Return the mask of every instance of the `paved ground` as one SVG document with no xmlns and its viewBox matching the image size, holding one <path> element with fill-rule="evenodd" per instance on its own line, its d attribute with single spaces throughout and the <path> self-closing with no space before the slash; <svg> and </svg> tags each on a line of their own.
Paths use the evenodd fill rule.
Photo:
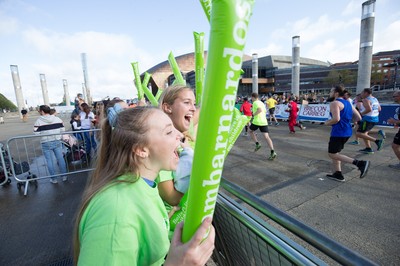
<svg viewBox="0 0 400 266">
<path fill-rule="evenodd" d="M 358 179 L 358 171 L 353 167 L 348 165 L 343 168 L 347 182 L 339 183 L 325 178 L 326 173 L 330 172 L 331 165 L 326 151 L 329 134 L 329 128 L 319 125 L 306 123 L 307 129 L 290 136 L 286 122 L 278 127 L 269 127 L 278 157 L 275 161 L 267 161 L 269 151 L 265 142 L 261 141 L 262 147 L 258 152 L 254 152 L 254 145 L 248 137 L 240 136 L 227 158 L 223 174 L 225 178 L 236 183 L 304 222 L 381 265 L 400 265 L 400 172 L 386 167 L 390 162 L 395 164 L 396 160 L 390 145 L 396 130 L 387 128 L 387 142 L 384 146 L 383 150 L 372 155 L 366 155 L 356 152 L 362 147 L 347 145 L 343 153 L 357 158 L 372 160 L 372 166 L 367 177 L 363 179 Z M 86 180 L 86 174 L 71 176 L 67 182 L 53 185 L 46 180 L 40 181 L 37 189 L 31 188 L 26 198 L 19 192 L 14 180 L 11 186 L 0 188 L 0 265 L 49 265 L 53 262 L 70 256 L 71 239 L 74 215 Z M 36 117 L 31 117 L 27 123 L 22 123 L 17 116 L 8 116 L 4 125 L 0 123 L 0 142 L 13 136 L 30 134 Z"/>
</svg>

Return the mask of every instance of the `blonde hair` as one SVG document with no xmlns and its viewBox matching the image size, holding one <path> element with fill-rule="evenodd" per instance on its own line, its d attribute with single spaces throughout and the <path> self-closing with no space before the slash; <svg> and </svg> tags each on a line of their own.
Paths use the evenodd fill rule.
<svg viewBox="0 0 400 266">
<path fill-rule="evenodd" d="M 129 182 L 133 183 L 137 181 L 139 177 L 138 167 L 139 163 L 134 150 L 146 146 L 150 137 L 147 133 L 149 130 L 148 119 L 153 113 L 160 111 L 156 108 L 150 107 L 139 107 L 126 109 L 118 114 L 114 128 L 111 127 L 107 117 L 102 123 L 101 140 L 98 156 L 95 162 L 95 169 L 90 177 L 84 192 L 81 206 L 78 212 L 75 224 L 74 241 L 74 259 L 76 264 L 78 259 L 80 250 L 79 235 L 79 224 L 85 210 L 92 198 L 104 188 L 109 185 L 121 182 Z M 135 177 L 127 181 L 117 181 L 116 178 L 127 173 L 134 173 Z"/>
<path fill-rule="evenodd" d="M 173 105 L 178 96 L 182 91 L 187 90 L 194 92 L 193 91 L 191 88 L 185 85 L 172 85 L 163 90 L 159 100 L 159 107 L 162 109 L 163 104 Z"/>
</svg>

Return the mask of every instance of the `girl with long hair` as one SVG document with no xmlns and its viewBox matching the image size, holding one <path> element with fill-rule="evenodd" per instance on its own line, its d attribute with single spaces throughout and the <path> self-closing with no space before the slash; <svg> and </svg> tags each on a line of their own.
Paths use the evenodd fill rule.
<svg viewBox="0 0 400 266">
<path fill-rule="evenodd" d="M 204 265 L 211 255 L 214 247 L 215 232 L 210 219 L 205 220 L 191 240 L 184 245 L 181 241 L 182 223 L 177 227 L 171 245 L 168 238 L 169 224 L 167 212 L 158 193 L 157 185 L 154 181 L 161 170 L 174 171 L 177 167 L 179 160 L 177 151 L 183 134 L 176 130 L 170 118 L 158 109 L 149 107 L 137 107 L 108 113 L 102 124 L 102 134 L 98 157 L 95 162 L 95 169 L 89 181 L 84 193 L 82 204 L 77 217 L 74 247 L 75 262 L 80 265 Z M 208 238 L 202 241 L 209 227 L 210 231 Z"/>
</svg>

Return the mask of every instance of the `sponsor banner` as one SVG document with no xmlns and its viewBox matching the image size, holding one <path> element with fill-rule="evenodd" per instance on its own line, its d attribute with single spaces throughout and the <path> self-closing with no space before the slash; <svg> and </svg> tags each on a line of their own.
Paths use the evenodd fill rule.
<svg viewBox="0 0 400 266">
<path fill-rule="evenodd" d="M 303 121 L 309 121 L 322 122 L 330 119 L 330 111 L 329 104 L 311 104 L 307 105 L 301 105 L 299 111 L 298 120 Z M 381 111 L 379 115 L 379 121 L 377 125 L 382 126 L 394 126 L 392 125 L 388 125 L 386 121 L 391 117 L 395 118 L 396 114 L 396 109 L 400 107 L 398 104 L 381 104 Z M 284 120 L 288 119 L 288 112 L 283 111 L 288 107 L 285 105 L 281 104 L 276 106 L 275 114 L 276 118 Z"/>
<path fill-rule="evenodd" d="M 287 120 L 289 116 L 289 112 L 286 112 L 287 106 L 286 104 L 279 104 L 275 106 L 275 117 L 278 119 Z M 269 113 L 267 109 L 267 117 L 269 117 Z"/>
<path fill-rule="evenodd" d="M 330 117 L 330 108 L 329 104 L 310 104 L 308 105 L 301 105 L 299 113 L 298 120 L 303 121 L 313 121 L 320 122 L 328 120 Z"/>
<path fill-rule="evenodd" d="M 380 126 L 384 126 L 393 127 L 393 125 L 389 125 L 386 121 L 390 118 L 391 118 L 400 119 L 398 118 L 397 118 L 396 111 L 400 106 L 399 104 L 381 104 L 381 111 L 379 115 L 379 121 L 378 125 Z"/>
</svg>

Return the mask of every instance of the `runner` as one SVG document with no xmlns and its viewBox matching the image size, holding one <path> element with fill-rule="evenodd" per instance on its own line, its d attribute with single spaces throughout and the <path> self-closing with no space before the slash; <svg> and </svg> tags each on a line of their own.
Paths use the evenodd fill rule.
<svg viewBox="0 0 400 266">
<path fill-rule="evenodd" d="M 335 171 L 333 174 L 329 174 L 326 176 L 330 179 L 341 182 L 346 182 L 341 170 L 341 163 L 351 163 L 356 166 L 357 166 L 360 171 L 360 178 L 364 178 L 367 173 L 370 163 L 369 161 L 356 160 L 340 153 L 346 143 L 352 134 L 351 121 L 353 117 L 357 121 L 361 119 L 361 117 L 356 109 L 348 101 L 343 98 L 345 91 L 343 86 L 336 86 L 331 89 L 331 95 L 335 100 L 330 103 L 330 110 L 332 118 L 326 121 L 324 125 L 332 126 L 331 135 L 329 143 L 328 153 L 332 161 Z"/>
<path fill-rule="evenodd" d="M 250 126 L 250 135 L 254 142 L 256 146 L 254 151 L 258 151 L 261 147 L 259 143 L 256 135 L 254 131 L 259 129 L 264 137 L 271 151 L 270 153 L 269 160 L 273 160 L 277 157 L 277 153 L 274 150 L 273 142 L 269 136 L 268 132 L 268 122 L 266 116 L 266 109 L 265 104 L 260 101 L 258 97 L 258 93 L 252 93 L 252 100 L 253 104 L 252 108 L 253 118 L 252 122 Z"/>
</svg>

